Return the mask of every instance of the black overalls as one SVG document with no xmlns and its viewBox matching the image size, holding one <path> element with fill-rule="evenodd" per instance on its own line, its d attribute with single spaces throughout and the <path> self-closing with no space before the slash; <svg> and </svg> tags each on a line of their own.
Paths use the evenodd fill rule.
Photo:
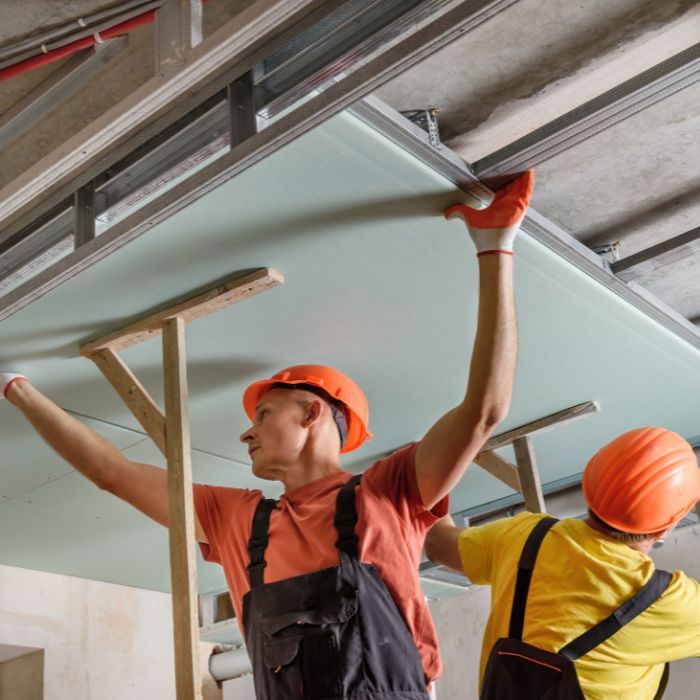
<svg viewBox="0 0 700 700">
<path fill-rule="evenodd" d="M 654 603 L 663 594 L 671 579 L 671 573 L 657 569 L 638 592 L 603 620 L 556 652 L 546 651 L 522 641 L 525 612 L 530 583 L 540 545 L 547 532 L 558 520 L 546 516 L 536 524 L 525 543 L 519 562 L 508 637 L 498 639 L 491 651 L 486 667 L 480 696 L 480 700 L 585 700 L 578 679 L 573 661 L 583 656 L 610 637 Z M 668 678 L 668 663 L 664 670 L 655 700 L 662 697 Z"/>
<path fill-rule="evenodd" d="M 243 597 L 243 621 L 248 652 L 252 662 L 257 700 L 339 700 L 351 697 L 355 700 L 428 700 L 423 668 L 415 642 L 400 612 L 375 568 L 359 561 L 356 525 L 355 488 L 361 479 L 359 475 L 351 478 L 341 489 L 337 497 L 334 524 L 339 536 L 336 544 L 340 557 L 340 565 L 268 584 L 263 583 L 270 514 L 278 502 L 267 499 L 261 500 L 254 515 L 249 546 L 250 561 L 248 568 L 251 590 Z M 289 556 L 303 557 L 303 552 L 289 552 Z"/>
</svg>

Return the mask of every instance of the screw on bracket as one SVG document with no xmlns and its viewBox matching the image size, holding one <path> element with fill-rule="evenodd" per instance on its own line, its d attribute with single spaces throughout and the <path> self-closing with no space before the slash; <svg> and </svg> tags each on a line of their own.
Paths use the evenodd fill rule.
<svg viewBox="0 0 700 700">
<path fill-rule="evenodd" d="M 592 247 L 593 252 L 605 258 L 611 263 L 620 259 L 620 252 L 622 245 L 620 241 L 616 241 L 614 242 Z"/>
<path fill-rule="evenodd" d="M 431 106 L 425 109 L 404 111 L 400 112 L 411 121 L 425 130 L 428 134 L 428 140 L 431 146 L 438 149 L 441 145 L 437 116 L 440 110 L 436 106 Z"/>
</svg>

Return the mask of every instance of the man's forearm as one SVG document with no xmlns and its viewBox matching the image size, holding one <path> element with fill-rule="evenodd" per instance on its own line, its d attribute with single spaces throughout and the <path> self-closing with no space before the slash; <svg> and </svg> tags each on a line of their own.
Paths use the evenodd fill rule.
<svg viewBox="0 0 700 700">
<path fill-rule="evenodd" d="M 493 254 L 479 257 L 479 299 L 478 322 L 471 360 L 468 385 L 463 406 L 472 421 L 489 431 L 504 419 L 510 407 L 517 355 L 517 329 L 513 288 L 513 259 L 511 255 Z"/>
<path fill-rule="evenodd" d="M 19 381 L 12 385 L 7 394 L 7 400 L 16 406 L 27 418 L 41 436 L 55 451 L 75 468 L 101 488 L 112 490 L 114 466 L 125 460 L 118 450 L 105 439 L 68 414 L 31 385 L 28 381 Z"/>
</svg>

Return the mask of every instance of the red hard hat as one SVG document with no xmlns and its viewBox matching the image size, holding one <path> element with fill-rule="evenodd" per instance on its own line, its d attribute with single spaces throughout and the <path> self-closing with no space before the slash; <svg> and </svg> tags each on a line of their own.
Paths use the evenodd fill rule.
<svg viewBox="0 0 700 700">
<path fill-rule="evenodd" d="M 584 470 L 582 485 L 584 497 L 591 511 L 603 521 L 614 528 L 631 534 L 650 534 L 664 530 L 682 519 L 700 498 L 700 472 L 696 455 L 687 441 L 676 433 L 661 428 L 645 427 L 624 433 L 606 445 L 590 459 Z"/>
<path fill-rule="evenodd" d="M 361 446 L 365 440 L 372 439 L 372 435 L 368 430 L 369 413 L 367 400 L 363 392 L 357 384 L 344 374 L 333 368 L 321 365 L 297 365 L 282 370 L 268 379 L 255 382 L 246 389 L 243 396 L 243 404 L 245 412 L 252 421 L 254 417 L 255 409 L 262 395 L 275 384 L 293 385 L 298 384 L 307 384 L 320 388 L 344 407 L 348 425 L 347 437 L 341 449 L 341 453 L 349 452 Z"/>
</svg>

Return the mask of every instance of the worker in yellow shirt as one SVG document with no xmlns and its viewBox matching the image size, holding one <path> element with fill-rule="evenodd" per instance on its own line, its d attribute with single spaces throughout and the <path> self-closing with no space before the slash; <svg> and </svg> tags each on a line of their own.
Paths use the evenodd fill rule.
<svg viewBox="0 0 700 700">
<path fill-rule="evenodd" d="M 672 574 L 656 570 L 648 554 L 654 544 L 664 539 L 700 498 L 700 470 L 692 448 L 680 435 L 660 428 L 642 428 L 625 433 L 602 448 L 586 465 L 582 485 L 589 512 L 587 519 L 556 520 L 545 514 L 524 513 L 475 528 L 457 528 L 449 516 L 438 522 L 428 534 L 425 551 L 431 560 L 462 571 L 475 584 L 492 585 L 491 610 L 483 640 L 480 670 L 481 700 L 545 699 L 550 700 L 650 700 L 661 697 L 667 681 L 668 661 L 700 656 L 700 584 L 679 571 Z"/>
</svg>

